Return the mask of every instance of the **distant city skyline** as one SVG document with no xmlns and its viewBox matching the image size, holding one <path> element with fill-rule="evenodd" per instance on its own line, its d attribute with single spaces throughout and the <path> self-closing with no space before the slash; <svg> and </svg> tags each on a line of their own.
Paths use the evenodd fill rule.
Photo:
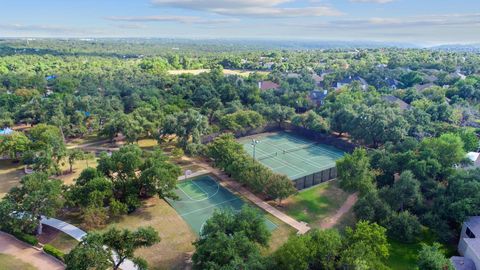
<svg viewBox="0 0 480 270">
<path fill-rule="evenodd" d="M 480 43 L 480 1 L 476 0 L 306 0 L 98 0 L 67 1 L 61 0 L 18 0 L 14 1 L 0 0 L 0 37 L 76 37 L 80 38 L 119 37 L 200 38 L 214 38 L 223 39 L 238 38 L 259 39 L 361 41 L 402 42 L 423 45 L 431 45 L 451 43 Z"/>
</svg>

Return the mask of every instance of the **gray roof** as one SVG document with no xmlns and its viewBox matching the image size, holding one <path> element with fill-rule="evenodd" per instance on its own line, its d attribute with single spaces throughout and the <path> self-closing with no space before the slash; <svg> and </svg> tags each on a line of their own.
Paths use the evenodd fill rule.
<svg viewBox="0 0 480 270">
<path fill-rule="evenodd" d="M 407 103 L 400 99 L 394 96 L 390 95 L 385 95 L 387 96 L 382 96 L 382 99 L 390 103 L 394 103 L 398 105 L 399 106 L 401 110 L 406 110 L 410 109 L 411 106 Z"/>
<path fill-rule="evenodd" d="M 472 252 L 476 254 L 475 255 L 476 258 L 480 258 L 480 239 L 476 238 L 463 238 L 463 240 L 467 245 Z"/>
<path fill-rule="evenodd" d="M 455 269 L 456 270 L 476 270 L 475 263 L 474 265 L 473 261 L 467 258 L 463 257 L 454 256 L 450 258 L 450 259 Z"/>
<path fill-rule="evenodd" d="M 469 227 L 469 228 L 476 236 L 480 237 L 480 216 L 471 216 L 473 217 L 469 217 L 467 221 L 465 221 L 465 225 Z M 480 249 L 479 250 L 480 252 Z"/>
</svg>

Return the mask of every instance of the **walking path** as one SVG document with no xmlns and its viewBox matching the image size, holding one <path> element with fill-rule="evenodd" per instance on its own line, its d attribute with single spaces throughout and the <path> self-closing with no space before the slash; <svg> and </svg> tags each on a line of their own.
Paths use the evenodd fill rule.
<svg viewBox="0 0 480 270">
<path fill-rule="evenodd" d="M 0 232 L 0 253 L 7 254 L 15 257 L 35 267 L 40 270 L 62 270 L 66 268 L 60 261 L 29 245 L 4 232 Z"/>
<path fill-rule="evenodd" d="M 248 190 L 244 188 L 241 184 L 235 181 L 222 171 L 209 165 L 208 163 L 204 162 L 197 163 L 199 162 L 191 161 L 197 165 L 202 166 L 222 180 L 221 184 L 227 187 L 232 190 L 234 190 L 245 197 L 253 203 L 264 210 L 297 230 L 299 234 L 304 234 L 310 230 L 310 227 L 306 223 L 298 221 L 289 216 L 270 205 L 259 198 Z"/>
<path fill-rule="evenodd" d="M 334 215 L 322 221 L 320 225 L 320 227 L 324 229 L 328 229 L 334 227 L 346 213 L 350 211 L 353 206 L 354 206 L 358 199 L 358 193 L 354 193 L 354 194 L 349 195 L 347 199 Z"/>
</svg>

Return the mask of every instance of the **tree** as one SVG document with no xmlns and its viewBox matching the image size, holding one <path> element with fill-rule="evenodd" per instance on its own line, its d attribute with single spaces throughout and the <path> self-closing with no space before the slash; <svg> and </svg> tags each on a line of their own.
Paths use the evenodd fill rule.
<svg viewBox="0 0 480 270">
<path fill-rule="evenodd" d="M 292 182 L 289 178 L 283 175 L 271 174 L 267 181 L 267 186 L 264 192 L 274 200 L 277 200 L 278 204 L 281 204 L 282 200 L 287 198 L 291 195 L 295 194 L 297 191 Z"/>
<path fill-rule="evenodd" d="M 450 171 L 455 164 L 459 164 L 465 156 L 464 145 L 462 139 L 456 134 L 450 133 L 446 133 L 437 138 L 427 138 L 422 141 L 421 146 L 421 150 L 423 155 L 430 157 L 438 161 L 442 167 L 443 171 Z"/>
<path fill-rule="evenodd" d="M 281 246 L 273 255 L 272 258 L 274 262 L 274 267 L 271 268 L 290 270 L 304 269 L 308 269 L 314 257 L 309 234 L 302 236 L 291 236 L 286 243 Z"/>
<path fill-rule="evenodd" d="M 102 236 L 98 233 L 90 233 L 85 236 L 80 243 L 65 256 L 66 270 L 88 270 L 92 269 L 101 270 L 106 270 L 111 268 L 111 253 L 110 255 L 103 245 Z"/>
<path fill-rule="evenodd" d="M 399 180 L 394 183 L 391 188 L 387 189 L 384 193 L 383 197 L 389 204 L 393 210 L 399 211 L 403 211 L 405 208 L 410 209 L 415 209 L 422 203 L 423 199 L 422 194 L 420 188 L 420 182 L 414 178 L 413 172 L 409 171 L 404 171 L 400 176 Z"/>
<path fill-rule="evenodd" d="M 272 106 L 269 106 L 265 113 L 265 114 L 268 119 L 277 123 L 279 127 L 281 127 L 283 123 L 291 119 L 294 114 L 295 116 L 295 110 L 292 108 L 287 106 L 283 106 L 278 104 L 276 104 Z"/>
<path fill-rule="evenodd" d="M 365 149 L 361 148 L 356 148 L 352 154 L 347 154 L 342 158 L 336 161 L 337 172 L 341 187 L 347 191 L 359 191 L 364 194 L 371 190 L 375 188 L 375 186 L 373 182 L 375 174 L 372 170 L 370 166 L 370 161 L 368 157 Z"/>
<path fill-rule="evenodd" d="M 254 111 L 246 110 L 248 111 L 240 111 L 230 114 L 224 116 L 219 120 L 224 129 L 235 131 L 242 131 L 247 129 L 251 129 L 259 127 L 265 124 L 265 121 L 262 115 Z"/>
<path fill-rule="evenodd" d="M 386 235 L 386 229 L 383 227 L 375 223 L 371 223 L 367 221 L 361 221 L 356 224 L 356 226 L 354 230 L 348 227 L 345 232 L 345 245 L 343 250 L 340 255 L 340 264 L 347 269 L 387 269 L 383 262 L 389 255 L 389 246 Z"/>
<path fill-rule="evenodd" d="M 50 125 L 40 124 L 31 128 L 28 133 L 28 136 L 31 141 L 31 149 L 35 158 L 33 159 L 33 163 L 37 169 L 44 171 L 50 171 L 59 172 L 59 163 L 66 154 L 66 148 L 62 134 L 59 128 Z"/>
<path fill-rule="evenodd" d="M 19 154 L 21 154 L 25 152 L 29 149 L 31 142 L 26 135 L 22 132 L 13 132 L 11 135 L 5 136 L 0 137 L 0 154 L 7 154 L 11 157 L 9 158 L 17 160 L 19 158 Z"/>
<path fill-rule="evenodd" d="M 445 256 L 441 250 L 441 245 L 437 243 L 433 243 L 430 247 L 429 245 L 423 244 L 418 256 L 418 261 L 417 266 L 418 264 L 419 269 L 432 270 L 453 270 L 454 268 L 449 259 L 445 257 Z"/>
<path fill-rule="evenodd" d="M 62 192 L 61 188 L 62 182 L 59 180 L 55 180 L 49 179 L 48 175 L 44 173 L 36 173 L 24 176 L 20 182 L 20 186 L 12 188 L 6 196 L 5 199 L 15 204 L 15 212 L 22 213 L 22 219 L 31 230 L 37 227 L 37 233 L 42 234 L 42 225 L 40 221 L 42 216 L 53 217 L 58 210 L 63 206 L 64 201 L 62 197 Z"/>
<path fill-rule="evenodd" d="M 415 241 L 417 237 L 421 234 L 421 230 L 422 228 L 420 223 L 417 217 L 411 214 L 407 210 L 399 213 L 393 213 L 388 222 L 388 232 L 390 236 L 398 241 L 407 243 L 411 243 Z"/>
<path fill-rule="evenodd" d="M 320 269 L 331 270 L 335 269 L 338 256 L 341 252 L 343 243 L 342 242 L 342 238 L 340 234 L 337 230 L 333 229 L 328 229 L 326 230 L 315 230 L 309 233 L 310 235 L 309 247 L 312 251 L 312 255 L 313 259 L 310 264 L 313 269 Z"/>
<path fill-rule="evenodd" d="M 192 109 L 188 109 L 187 111 L 173 114 L 166 117 L 165 123 L 162 130 L 160 131 L 160 135 L 174 134 L 178 137 L 179 141 L 179 145 L 184 148 L 186 147 L 189 141 L 191 141 L 194 143 L 200 143 L 201 136 L 207 131 L 208 127 L 208 119 L 197 111 Z"/>
<path fill-rule="evenodd" d="M 480 149 L 480 143 L 479 139 L 477 135 L 473 129 L 463 129 L 458 133 L 461 138 L 464 144 L 464 148 L 465 152 L 467 152 L 476 151 Z"/>
<path fill-rule="evenodd" d="M 141 227 L 134 231 L 126 230 L 128 229 L 120 230 L 112 227 L 103 233 L 93 233 L 89 234 L 66 256 L 65 261 L 67 265 L 67 269 L 91 269 L 91 267 L 97 267 L 94 269 L 107 269 L 111 268 L 115 270 L 119 269 L 122 263 L 127 259 L 134 262 L 138 269 L 147 269 L 147 262 L 141 258 L 134 255 L 136 249 L 152 246 L 160 241 L 158 234 L 152 227 Z"/>
<path fill-rule="evenodd" d="M 164 155 L 162 151 L 157 149 L 146 159 L 141 167 L 141 174 L 139 178 L 139 184 L 140 188 L 139 192 L 139 196 L 144 197 L 150 197 L 156 194 L 161 198 L 167 198 L 165 197 L 175 198 L 173 191 L 176 187 L 178 178 L 181 174 L 181 170 L 179 166 L 168 162 L 168 158 Z"/>
<path fill-rule="evenodd" d="M 70 149 L 72 150 L 67 150 L 67 155 L 69 166 L 69 170 L 71 174 L 73 171 L 73 166 L 75 161 L 84 159 L 85 158 L 85 154 L 82 150 L 78 149 Z"/>
<path fill-rule="evenodd" d="M 236 214 L 230 211 L 216 212 L 206 223 L 203 229 L 200 233 L 200 238 L 194 243 L 196 250 L 192 258 L 194 269 L 263 269 L 258 245 L 267 246 L 270 235 L 270 233 L 266 227 L 263 216 L 255 210 L 245 206 L 241 211 Z"/>
</svg>

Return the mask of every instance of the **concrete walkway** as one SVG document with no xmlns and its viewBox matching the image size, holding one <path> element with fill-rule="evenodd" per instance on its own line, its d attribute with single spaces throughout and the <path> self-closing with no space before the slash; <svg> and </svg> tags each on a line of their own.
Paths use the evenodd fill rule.
<svg viewBox="0 0 480 270">
<path fill-rule="evenodd" d="M 0 253 L 10 255 L 35 267 L 40 270 L 62 270 L 66 268 L 63 263 L 39 250 L 27 244 L 4 232 L 0 232 Z"/>
<path fill-rule="evenodd" d="M 201 166 L 205 168 L 211 173 L 215 175 L 222 180 L 221 184 L 226 187 L 237 192 L 249 200 L 256 205 L 285 223 L 296 229 L 298 232 L 298 234 L 304 234 L 310 230 L 308 224 L 296 220 L 270 205 L 258 197 L 248 190 L 243 187 L 240 183 L 230 178 L 227 174 L 220 170 L 211 166 L 205 162 L 199 162 L 191 161 L 195 164 Z"/>
</svg>

